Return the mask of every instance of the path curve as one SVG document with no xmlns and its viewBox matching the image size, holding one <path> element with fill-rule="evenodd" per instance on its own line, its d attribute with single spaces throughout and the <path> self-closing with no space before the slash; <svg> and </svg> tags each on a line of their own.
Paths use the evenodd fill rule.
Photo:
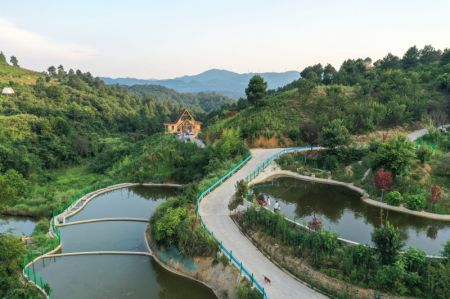
<svg viewBox="0 0 450 299">
<path fill-rule="evenodd" d="M 248 175 L 268 158 L 283 149 L 276 148 L 274 149 L 255 149 L 251 150 L 252 158 L 237 172 L 203 199 L 199 207 L 199 212 L 205 224 L 213 233 L 216 238 L 222 242 L 225 247 L 232 251 L 233 255 L 251 272 L 258 281 L 264 281 L 264 276 L 266 276 L 271 280 L 271 284 L 265 283 L 261 284 L 265 289 L 270 299 L 299 298 L 328 298 L 312 289 L 288 273 L 281 269 L 273 263 L 265 256 L 242 234 L 240 230 L 231 219 L 228 204 L 235 191 L 235 185 L 237 181 L 244 179 Z"/>
</svg>

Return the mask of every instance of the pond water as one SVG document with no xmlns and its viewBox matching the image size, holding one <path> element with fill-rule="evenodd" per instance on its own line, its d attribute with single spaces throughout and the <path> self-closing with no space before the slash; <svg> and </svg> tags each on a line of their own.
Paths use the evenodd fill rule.
<svg viewBox="0 0 450 299">
<path fill-rule="evenodd" d="M 48 282 L 52 290 L 52 298 L 159 298 L 187 299 L 191 298 L 208 299 L 216 298 L 212 290 L 197 282 L 174 274 L 166 270 L 150 257 L 135 255 L 116 255 L 106 254 L 101 255 L 66 256 L 53 258 L 47 258 L 43 261 L 38 261 L 34 266 L 36 272 Z M 119 221 L 104 221 L 98 222 L 72 225 L 61 227 L 62 252 L 67 253 L 87 251 L 120 251 L 149 252 L 145 243 L 145 232 L 148 224 L 143 222 Z M 177 189 L 162 187 L 140 187 L 135 187 L 120 189 L 103 194 L 90 201 L 82 211 L 67 220 L 67 222 L 100 218 L 142 218 L 149 219 L 157 207 L 169 197 L 177 193 Z"/>
<path fill-rule="evenodd" d="M 45 259 L 44 264 L 41 260 L 35 264 L 35 270 L 48 281 L 52 289 L 52 298 L 80 299 L 91 298 L 106 298 L 110 299 L 121 298 L 145 298 L 196 299 L 211 299 L 216 297 L 212 291 L 201 284 L 192 280 L 173 274 L 167 271 L 151 258 L 144 256 L 122 255 L 90 255 L 88 256 L 69 256 Z"/>
<path fill-rule="evenodd" d="M 65 220 L 69 222 L 99 218 L 143 218 L 148 219 L 154 210 L 169 197 L 175 195 L 177 191 L 177 188 L 161 187 L 153 187 L 135 186 L 137 187 L 124 188 L 105 193 L 98 196 L 87 204 L 82 211 Z"/>
<path fill-rule="evenodd" d="M 30 236 L 34 229 L 37 221 L 35 219 L 23 217 L 0 216 L 0 233 L 10 233 L 15 236 L 20 236 L 25 235 Z"/>
<path fill-rule="evenodd" d="M 278 178 L 256 186 L 256 190 L 270 196 L 272 205 L 278 199 L 283 213 L 288 217 L 298 222 L 306 224 L 313 218 L 314 213 L 321 221 L 325 229 L 336 231 L 340 237 L 357 242 L 371 245 L 371 234 L 375 228 L 387 221 L 400 229 L 402 236 L 405 241 L 405 248 L 410 247 L 420 248 L 430 255 L 440 255 L 444 245 L 450 238 L 450 222 L 431 220 L 406 214 L 386 210 L 366 204 L 361 199 L 359 194 L 345 187 L 306 182 L 292 178 Z"/>
<path fill-rule="evenodd" d="M 61 239 L 63 244 L 62 253 L 90 251 L 148 251 L 145 242 L 144 236 L 148 223 L 140 222 L 112 221 L 99 222 L 82 224 L 61 227 Z"/>
</svg>

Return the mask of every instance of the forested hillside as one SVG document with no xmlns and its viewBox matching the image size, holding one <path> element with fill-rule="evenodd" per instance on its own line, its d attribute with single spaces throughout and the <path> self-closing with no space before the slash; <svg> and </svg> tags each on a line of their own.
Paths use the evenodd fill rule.
<svg viewBox="0 0 450 299">
<path fill-rule="evenodd" d="M 157 85 L 134 85 L 127 88 L 133 92 L 139 94 L 145 97 L 150 97 L 162 102 L 174 102 L 195 112 L 198 114 L 206 114 L 218 109 L 227 104 L 231 104 L 235 102 L 235 100 L 214 92 L 184 93 L 179 93 L 172 89 Z"/>
<path fill-rule="evenodd" d="M 15 92 L 14 96 L 0 96 L 0 208 L 7 208 L 6 212 L 15 214 L 48 215 L 58 202 L 72 196 L 71 192 L 104 178 L 101 165 L 93 165 L 103 155 L 113 152 L 115 156 L 107 162 L 111 164 L 125 157 L 139 142 L 163 130 L 162 123 L 176 118 L 182 106 L 172 101 L 162 102 L 148 96 L 144 97 L 130 92 L 123 88 L 105 85 L 102 81 L 88 73 L 73 70 L 65 71 L 62 66 L 49 68 L 47 72 L 38 73 L 7 64 L 3 56 L 0 62 L 0 87 L 11 86 Z"/>
<path fill-rule="evenodd" d="M 335 119 L 340 119 L 350 133 L 357 134 L 402 125 L 422 125 L 431 121 L 437 124 L 445 123 L 450 113 L 450 50 L 439 51 L 430 46 L 419 49 L 412 47 L 400 58 L 390 54 L 372 64 L 371 59 L 347 59 L 337 71 L 332 65 L 323 66 L 319 64 L 305 68 L 301 73 L 302 78 L 274 92 L 264 92 L 263 96 L 252 103 L 242 101 L 215 114 L 208 128 L 209 138 L 214 139 L 223 128 L 239 128 L 243 137 L 253 146 L 270 146 L 292 144 L 303 144 L 309 142 L 307 135 L 317 135 L 321 128 Z"/>
</svg>

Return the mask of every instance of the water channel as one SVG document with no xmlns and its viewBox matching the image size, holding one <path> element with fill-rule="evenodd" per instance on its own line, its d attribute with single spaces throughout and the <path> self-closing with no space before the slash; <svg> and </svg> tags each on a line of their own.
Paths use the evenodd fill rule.
<svg viewBox="0 0 450 299">
<path fill-rule="evenodd" d="M 46 259 L 35 264 L 35 271 L 47 281 L 52 289 L 52 298 L 138 298 L 211 299 L 216 298 L 212 290 L 197 282 L 174 274 L 164 269 L 152 257 L 136 255 L 116 255 L 107 254 L 101 255 L 66 256 Z M 91 223 L 69 225 L 61 228 L 62 252 L 67 253 L 90 251 L 118 251 L 149 252 L 145 243 L 145 231 L 148 223 L 127 221 L 104 221 Z M 149 219 L 154 210 L 169 197 L 177 192 L 175 188 L 155 187 L 144 187 L 140 186 L 115 190 L 98 196 L 89 202 L 82 211 L 67 219 L 66 222 L 103 218 L 142 218 Z"/>
<path fill-rule="evenodd" d="M 277 178 L 256 186 L 257 191 L 270 196 L 272 208 L 276 199 L 279 201 L 282 212 L 288 217 L 298 222 L 306 224 L 312 219 L 314 214 L 321 220 L 323 228 L 337 232 L 340 237 L 357 242 L 371 245 L 371 232 L 383 222 L 387 221 L 399 228 L 405 243 L 405 248 L 410 247 L 420 248 L 430 255 L 440 255 L 446 241 L 450 239 L 450 222 L 432 220 L 402 213 L 386 210 L 366 204 L 361 199 L 359 194 L 345 187 L 303 181 L 292 178 Z"/>
</svg>

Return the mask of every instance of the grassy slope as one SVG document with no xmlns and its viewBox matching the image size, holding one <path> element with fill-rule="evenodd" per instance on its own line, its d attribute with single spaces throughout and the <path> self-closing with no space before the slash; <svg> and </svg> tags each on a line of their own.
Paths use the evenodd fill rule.
<svg viewBox="0 0 450 299">
<path fill-rule="evenodd" d="M 37 72 L 21 68 L 15 67 L 5 64 L 0 63 L 0 83 L 2 89 L 5 85 L 9 85 L 10 80 L 11 81 L 17 84 L 35 84 L 37 78 L 44 75 Z"/>
<path fill-rule="evenodd" d="M 257 145 L 261 136 L 267 139 L 275 137 L 281 146 L 292 143 L 292 139 L 298 137 L 299 127 L 301 123 L 312 119 L 316 119 L 320 116 L 325 117 L 332 117 L 333 109 L 322 106 L 320 98 L 326 93 L 327 87 L 321 86 L 314 89 L 308 98 L 300 95 L 298 89 L 293 89 L 274 94 L 267 97 L 264 101 L 264 106 L 259 108 L 251 106 L 241 111 L 235 116 L 218 120 L 209 125 L 207 129 L 210 137 L 215 138 L 223 128 L 240 128 L 243 136 L 251 146 Z M 343 87 L 343 92 L 348 95 L 352 94 L 352 87 Z"/>
</svg>

